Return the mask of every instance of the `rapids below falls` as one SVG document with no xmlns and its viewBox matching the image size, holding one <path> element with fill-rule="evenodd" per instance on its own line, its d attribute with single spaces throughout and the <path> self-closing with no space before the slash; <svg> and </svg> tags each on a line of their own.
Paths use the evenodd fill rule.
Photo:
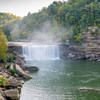
<svg viewBox="0 0 100 100">
<path fill-rule="evenodd" d="M 22 89 L 21 96 L 20 100 L 100 100 L 100 92 L 90 91 L 79 91 L 78 88 L 86 87 L 87 88 L 95 88 L 100 89 L 100 62 L 79 61 L 65 60 L 60 59 L 60 52 L 61 52 L 58 45 L 33 45 L 25 44 L 27 45 L 23 45 L 22 50 L 23 48 L 23 56 L 25 56 L 26 63 L 30 65 L 36 66 L 40 69 L 39 71 L 35 73 L 31 73 L 31 75 L 34 77 L 30 80 L 25 82 L 25 83 Z"/>
</svg>

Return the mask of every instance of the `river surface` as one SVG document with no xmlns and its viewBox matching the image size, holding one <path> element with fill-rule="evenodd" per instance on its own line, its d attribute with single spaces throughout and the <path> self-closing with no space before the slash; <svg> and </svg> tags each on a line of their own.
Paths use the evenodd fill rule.
<svg viewBox="0 0 100 100">
<path fill-rule="evenodd" d="M 26 81 L 22 89 L 21 98 L 20 100 L 100 100 L 100 92 L 88 91 L 79 91 L 78 88 L 86 87 L 89 88 L 95 88 L 100 89 L 100 62 L 96 62 L 80 61 L 62 60 L 45 60 L 37 61 L 33 60 L 35 61 L 27 61 L 27 64 L 34 65 L 34 66 L 38 66 L 40 70 L 36 73 L 31 73 L 31 74 L 33 77 L 33 79 Z"/>
</svg>

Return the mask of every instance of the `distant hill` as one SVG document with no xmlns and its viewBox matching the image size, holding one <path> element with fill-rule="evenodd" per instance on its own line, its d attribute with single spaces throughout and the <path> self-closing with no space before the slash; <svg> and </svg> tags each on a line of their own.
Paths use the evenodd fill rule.
<svg viewBox="0 0 100 100">
<path fill-rule="evenodd" d="M 2 29 L 6 35 L 9 41 L 10 39 L 11 41 L 11 35 L 12 29 L 10 28 L 11 26 L 11 23 L 15 23 L 16 21 L 20 21 L 22 18 L 18 16 L 14 15 L 10 13 L 6 13 L 0 12 L 0 29 Z M 15 26 L 12 27 L 13 29 L 14 27 Z"/>
<path fill-rule="evenodd" d="M 4 16 L 6 17 L 0 17 L 1 20 L 0 23 L 1 28 L 3 26 L 4 26 L 3 29 L 6 35 L 8 36 L 9 40 L 25 39 L 30 40 L 39 41 L 37 40 L 44 41 L 50 41 L 48 40 L 57 41 L 62 41 L 64 42 L 69 39 L 72 42 L 81 42 L 82 38 L 82 34 L 83 32 L 88 33 L 88 28 L 91 27 L 96 27 L 98 28 L 98 32 L 94 32 L 94 35 L 96 35 L 100 33 L 99 31 L 100 27 L 100 0 L 68 0 L 68 2 L 55 1 L 46 8 L 40 9 L 42 10 L 37 13 L 30 13 L 22 19 L 20 21 L 20 18 L 13 15 L 8 14 L 7 16 L 4 12 Z M 9 36 L 10 33 L 10 38 Z"/>
<path fill-rule="evenodd" d="M 47 39 L 50 39 L 50 37 L 55 41 L 57 40 L 62 41 L 66 41 L 68 39 L 72 42 L 81 42 L 82 36 L 82 32 L 86 32 L 87 34 L 88 28 L 88 27 L 92 26 L 96 26 L 96 27 L 100 28 L 100 0 L 68 0 L 68 2 L 54 1 L 50 6 L 49 4 L 48 8 L 44 8 L 40 11 L 37 13 L 32 13 L 34 14 L 29 13 L 26 17 L 24 17 L 21 23 L 22 24 L 20 30 L 20 37 L 23 38 L 34 38 L 39 39 L 41 38 L 36 37 L 36 35 L 41 37 L 42 38 L 43 35 L 47 36 L 47 34 L 49 38 Z M 44 37 L 42 40 L 44 39 L 45 41 Z"/>
<path fill-rule="evenodd" d="M 13 21 L 18 20 L 22 18 L 17 16 L 16 16 L 10 13 L 6 13 L 0 12 L 0 27 L 2 27 L 8 24 L 8 23 L 15 22 Z"/>
</svg>

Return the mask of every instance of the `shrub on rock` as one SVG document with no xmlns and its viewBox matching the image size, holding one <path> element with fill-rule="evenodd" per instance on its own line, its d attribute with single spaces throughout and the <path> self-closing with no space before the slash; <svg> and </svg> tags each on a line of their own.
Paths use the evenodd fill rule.
<svg viewBox="0 0 100 100">
<path fill-rule="evenodd" d="M 13 62 L 14 58 L 14 55 L 10 55 L 8 59 L 9 62 Z"/>
<path fill-rule="evenodd" d="M 3 63 L 6 59 L 8 47 L 7 46 L 7 39 L 2 30 L 0 28 L 0 61 L 3 61 Z"/>
</svg>

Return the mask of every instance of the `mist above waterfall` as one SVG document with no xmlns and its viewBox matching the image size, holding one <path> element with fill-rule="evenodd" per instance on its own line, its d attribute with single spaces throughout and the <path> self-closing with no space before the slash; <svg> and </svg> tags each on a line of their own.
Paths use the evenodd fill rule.
<svg viewBox="0 0 100 100">
<path fill-rule="evenodd" d="M 66 34 L 70 32 L 67 31 L 67 28 L 57 26 L 56 21 L 52 20 L 54 21 L 47 20 L 49 21 L 44 22 L 42 26 L 41 27 L 29 32 L 28 33 L 28 38 L 27 39 L 31 42 L 33 42 L 37 44 L 37 43 L 42 44 L 51 44 L 60 43 L 64 40 L 67 40 L 68 37 L 66 36 L 69 34 Z"/>
<path fill-rule="evenodd" d="M 27 16 L 26 16 L 21 19 L 23 20 L 17 20 L 12 23 L 11 23 L 5 27 L 9 30 L 6 31 L 9 31 L 10 36 L 9 36 L 12 41 L 21 41 L 19 40 L 25 41 L 27 40 L 31 42 L 45 44 L 62 43 L 60 42 L 65 41 L 68 39 L 68 34 L 70 34 L 70 33 L 69 29 L 70 31 L 69 25 L 64 26 L 57 22 L 57 21 L 52 15 L 51 17 L 48 11 L 49 11 L 48 9 L 50 8 L 43 8 L 40 12 L 31 14 L 30 12 Z"/>
<path fill-rule="evenodd" d="M 40 44 L 50 44 L 61 43 L 62 41 L 66 41 L 68 39 L 68 35 L 70 32 L 69 27 L 68 29 L 68 25 L 65 29 L 65 27 L 58 26 L 56 21 L 53 19 L 53 21 L 51 20 L 44 21 L 40 26 L 34 27 L 31 25 L 32 23 L 28 26 L 27 27 L 25 26 L 29 23 L 27 22 L 24 24 L 23 24 L 18 21 L 19 22 L 15 22 L 11 24 L 8 26 L 7 26 L 10 32 L 12 40 L 14 41 L 15 40 L 20 41 L 20 40 L 24 41 L 29 40 L 27 41 L 33 42 L 37 44 L 39 43 Z"/>
<path fill-rule="evenodd" d="M 32 31 L 34 32 L 28 33 L 30 34 L 29 39 L 29 40 L 33 42 L 39 43 L 43 44 L 42 43 L 48 44 L 59 43 L 61 40 L 61 34 L 64 34 L 64 29 L 63 31 L 61 30 L 56 29 L 58 28 L 56 24 L 56 22 L 51 23 L 53 22 L 50 21 L 47 21 L 45 22 L 44 23 L 42 27 L 41 25 L 41 28 L 37 30 Z"/>
</svg>

